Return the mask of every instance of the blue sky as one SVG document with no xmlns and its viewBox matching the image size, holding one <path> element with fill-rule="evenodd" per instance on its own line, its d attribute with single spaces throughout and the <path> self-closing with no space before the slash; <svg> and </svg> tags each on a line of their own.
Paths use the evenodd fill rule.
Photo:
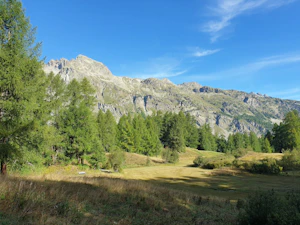
<svg viewBox="0 0 300 225">
<path fill-rule="evenodd" d="M 141 78 L 155 77 L 160 78 L 166 77 L 176 84 L 194 81 L 204 85 L 226 89 L 234 89 L 249 92 L 256 92 L 282 98 L 300 100 L 300 0 L 187 0 L 91 0 L 87 1 L 79 0 L 60 0 L 44 1 L 22 0 L 23 5 L 33 25 L 37 27 L 37 40 L 43 42 L 42 52 L 46 60 L 63 58 L 72 59 L 81 54 L 102 62 L 111 70 L 114 75 Z"/>
</svg>

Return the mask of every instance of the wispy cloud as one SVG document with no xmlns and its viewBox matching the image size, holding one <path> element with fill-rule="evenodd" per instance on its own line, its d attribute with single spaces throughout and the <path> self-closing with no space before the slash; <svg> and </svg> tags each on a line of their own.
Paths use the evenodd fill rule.
<svg viewBox="0 0 300 225">
<path fill-rule="evenodd" d="M 209 9 L 211 16 L 215 18 L 215 19 L 209 21 L 203 25 L 202 30 L 204 32 L 208 32 L 211 36 L 211 41 L 214 42 L 218 40 L 223 34 L 225 29 L 231 25 L 233 20 L 237 17 L 247 13 L 254 13 L 262 9 L 272 9 L 280 7 L 292 3 L 298 0 L 218 0 L 216 5 L 210 6 Z"/>
<path fill-rule="evenodd" d="M 227 70 L 215 73 L 207 74 L 202 74 L 189 76 L 189 78 L 192 78 L 199 81 L 210 81 L 221 80 L 239 76 L 252 75 L 259 71 L 260 71 L 266 68 L 273 67 L 277 67 L 293 63 L 300 63 L 300 54 L 296 55 L 283 55 L 273 56 L 266 58 L 261 59 L 251 63 L 234 68 Z"/>
<path fill-rule="evenodd" d="M 166 78 L 178 76 L 185 74 L 188 70 L 184 68 L 183 68 L 181 60 L 171 57 L 157 57 L 159 58 L 150 59 L 146 62 L 139 63 L 136 67 L 139 71 L 130 75 L 130 77 L 145 79 L 148 78 Z"/>
<path fill-rule="evenodd" d="M 221 51 L 221 49 L 217 49 L 211 50 L 199 49 L 201 48 L 197 47 L 193 49 L 192 56 L 197 57 L 202 57 L 214 54 L 220 51 Z"/>
<path fill-rule="evenodd" d="M 282 91 L 269 92 L 267 93 L 269 96 L 273 96 L 285 99 L 289 99 L 300 100 L 300 88 L 292 88 Z"/>
</svg>

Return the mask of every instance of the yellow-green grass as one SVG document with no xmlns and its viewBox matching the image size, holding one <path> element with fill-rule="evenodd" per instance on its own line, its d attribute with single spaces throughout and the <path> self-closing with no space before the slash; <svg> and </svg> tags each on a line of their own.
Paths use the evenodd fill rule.
<svg viewBox="0 0 300 225">
<path fill-rule="evenodd" d="M 250 152 L 244 156 L 240 158 L 239 159 L 239 160 L 246 161 L 257 161 L 267 158 L 273 158 L 277 160 L 281 160 L 283 156 L 283 154 L 281 153 L 262 153 L 254 152 Z"/>
<path fill-rule="evenodd" d="M 5 224 L 9 225 L 18 224 L 112 224 L 126 225 L 133 224 L 212 224 L 236 224 L 238 210 L 228 201 L 216 198 L 207 198 L 194 194 L 150 184 L 146 182 L 121 179 L 110 177 L 104 177 L 98 174 L 97 176 L 74 176 L 58 175 L 51 180 L 43 178 L 33 180 L 26 177 L 15 178 L 11 177 L 6 178 L 0 177 L 0 224 Z"/>
<path fill-rule="evenodd" d="M 200 151 L 188 148 L 185 153 L 181 153 L 179 163 L 163 165 L 153 167 L 131 168 L 125 169 L 121 177 L 132 180 L 142 180 L 167 187 L 190 192 L 202 195 L 206 195 L 228 198 L 232 200 L 245 197 L 249 194 L 257 190 L 264 190 L 273 189 L 282 192 L 294 189 L 299 189 L 300 185 L 300 180 L 294 176 L 282 176 L 252 174 L 232 168 L 225 168 L 210 170 L 202 169 L 191 166 L 194 158 L 200 155 L 204 157 L 214 157 L 223 154 L 209 151 Z M 282 154 L 270 153 L 257 153 L 251 152 L 241 159 L 250 161 L 262 159 L 268 157 L 279 159 L 282 157 Z"/>
</svg>

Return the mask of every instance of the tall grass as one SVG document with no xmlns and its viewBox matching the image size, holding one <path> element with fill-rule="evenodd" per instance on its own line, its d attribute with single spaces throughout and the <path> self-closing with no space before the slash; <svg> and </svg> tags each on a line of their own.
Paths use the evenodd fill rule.
<svg viewBox="0 0 300 225">
<path fill-rule="evenodd" d="M 123 180 L 119 178 L 99 177 L 59 177 L 57 174 L 56 180 L 49 180 L 49 178 L 37 180 L 31 180 L 23 178 L 0 178 L 0 224 L 7 224 L 107 224 L 231 224 L 235 223 L 237 215 L 237 211 L 235 207 L 227 201 L 222 199 L 199 196 L 152 185 L 146 182 L 131 180 Z"/>
</svg>

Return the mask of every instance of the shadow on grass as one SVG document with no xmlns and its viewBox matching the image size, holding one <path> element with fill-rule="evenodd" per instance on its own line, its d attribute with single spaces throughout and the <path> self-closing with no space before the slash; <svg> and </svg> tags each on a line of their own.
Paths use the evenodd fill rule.
<svg viewBox="0 0 300 225">
<path fill-rule="evenodd" d="M 209 224 L 233 224 L 236 220 L 237 211 L 235 207 L 226 200 L 205 198 L 198 195 L 175 190 L 141 181 L 133 180 L 125 180 L 117 178 L 95 177 L 66 177 L 64 181 L 44 180 L 33 180 L 17 178 L 8 178 L 0 180 L 0 212 L 0 221 L 1 225 L 5 218 L 15 218 L 11 223 L 6 219 L 5 224 L 105 224 Z M 161 180 L 161 182 L 168 182 L 168 180 Z"/>
</svg>

